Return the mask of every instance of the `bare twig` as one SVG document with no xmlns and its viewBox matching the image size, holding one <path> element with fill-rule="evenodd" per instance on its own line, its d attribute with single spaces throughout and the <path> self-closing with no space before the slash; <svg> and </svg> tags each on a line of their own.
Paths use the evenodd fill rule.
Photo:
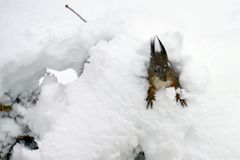
<svg viewBox="0 0 240 160">
<path fill-rule="evenodd" d="M 86 23 L 88 22 L 75 11 L 70 7 L 66 4 L 65 7 L 72 11 L 73 13 L 77 15 L 80 19 Z"/>
</svg>

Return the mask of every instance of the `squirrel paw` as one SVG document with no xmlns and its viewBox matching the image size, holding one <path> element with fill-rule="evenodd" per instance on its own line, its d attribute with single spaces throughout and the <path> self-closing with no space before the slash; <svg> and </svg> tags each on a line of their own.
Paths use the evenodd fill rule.
<svg viewBox="0 0 240 160">
<path fill-rule="evenodd" d="M 188 106 L 185 99 L 179 99 L 180 103 L 181 103 L 182 107 L 188 107 Z"/>
<path fill-rule="evenodd" d="M 155 101 L 155 96 L 149 96 L 146 98 L 147 104 L 147 110 L 149 107 L 149 105 L 152 110 L 153 106 L 152 108 L 153 104 L 154 99 Z"/>
<path fill-rule="evenodd" d="M 176 102 L 180 102 L 181 106 L 183 107 L 187 107 L 188 106 L 185 99 L 182 99 L 180 96 L 180 94 L 176 94 Z"/>
</svg>

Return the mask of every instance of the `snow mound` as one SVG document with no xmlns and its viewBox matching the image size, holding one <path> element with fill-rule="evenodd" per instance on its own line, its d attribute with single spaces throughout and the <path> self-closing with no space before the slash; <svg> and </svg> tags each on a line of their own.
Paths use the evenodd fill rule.
<svg viewBox="0 0 240 160">
<path fill-rule="evenodd" d="M 23 116 L 23 123 L 27 125 L 34 135 L 39 135 L 39 140 L 40 154 L 34 155 L 45 160 L 83 159 L 87 160 L 102 159 L 109 159 L 116 160 L 133 158 L 134 150 L 136 147 L 141 146 L 146 155 L 147 159 L 154 160 L 161 156 L 164 159 L 181 159 L 190 154 L 190 157 L 197 157 L 194 152 L 187 150 L 186 154 L 182 149 L 188 142 L 184 136 L 189 134 L 194 137 L 195 133 L 190 131 L 195 129 L 188 120 L 187 111 L 174 101 L 175 93 L 173 87 L 157 93 L 153 110 L 146 110 L 146 103 L 145 99 L 148 87 L 147 74 L 147 68 L 150 57 L 150 50 L 149 39 L 135 39 L 127 33 L 119 30 L 119 25 L 124 26 L 122 22 L 116 24 L 109 15 L 110 26 L 106 27 L 102 25 L 102 21 L 92 21 L 75 35 L 61 40 L 56 39 L 44 47 L 31 62 L 26 59 L 22 59 L 30 64 L 24 67 L 30 71 L 17 67 L 11 73 L 19 72 L 20 76 L 13 82 L 9 77 L 8 79 L 12 86 L 5 86 L 13 95 L 22 92 L 28 92 L 29 89 L 37 88 L 40 77 L 45 74 L 40 86 L 40 94 L 37 102 L 35 106 L 29 108 L 25 108 L 20 105 L 16 106 L 15 110 Z M 184 61 L 182 55 L 183 35 L 179 32 L 168 32 L 159 36 L 168 51 L 170 60 L 174 63 L 178 70 L 183 72 L 181 76 L 188 75 L 183 68 L 187 60 Z M 59 70 L 63 70 L 67 68 L 72 68 L 78 73 L 79 77 L 74 81 L 65 85 L 60 83 L 54 74 L 46 74 L 47 67 Z M 14 154 L 24 157 L 27 152 L 16 147 Z M 186 94 L 189 106 L 194 106 L 189 95 Z M 2 78 L 3 82 L 7 76 L 12 77 L 10 73 L 6 74 Z M 183 86 L 188 83 L 188 79 L 185 79 Z M 98 30 L 95 30 L 94 24 L 98 26 Z M 191 146 L 192 150 L 198 150 Z M 22 72 L 26 73 L 29 75 L 23 75 Z M 23 88 L 15 87 L 20 85 Z M 194 89 L 194 85 L 190 89 Z"/>
<path fill-rule="evenodd" d="M 18 144 L 13 149 L 12 160 L 30 159 L 43 160 L 133 160 L 138 150 L 143 151 L 147 160 L 227 160 L 235 160 L 240 158 L 239 101 L 239 77 L 237 73 L 239 66 L 239 6 L 236 0 L 224 1 L 182 1 L 132 0 L 112 1 L 106 0 L 70 1 L 87 21 L 86 25 L 64 8 L 65 0 L 40 1 L 26 0 L 26 4 L 18 0 L 0 1 L 0 60 L 0 103 L 11 105 L 14 101 L 13 110 L 9 113 L 0 113 L 0 156 L 6 152 L 14 137 L 23 134 L 29 134 L 35 137 L 40 147 L 38 151 L 31 151 Z M 153 110 L 146 110 L 146 96 L 148 87 L 147 74 L 150 47 L 149 42 L 150 38 L 156 35 L 161 39 L 175 68 L 180 72 L 180 80 L 184 89 L 183 93 L 187 100 L 189 107 L 183 108 L 175 102 L 175 92 L 173 87 L 157 92 Z M 65 80 L 71 78 L 65 73 L 66 69 L 70 69 L 74 78 L 67 82 L 63 82 L 60 77 L 62 73 Z"/>
<path fill-rule="evenodd" d="M 133 149 L 140 145 L 146 153 L 148 158 L 153 159 L 160 155 L 170 159 L 182 157 L 181 151 L 185 143 L 184 137 L 190 125 L 184 115 L 186 111 L 182 107 L 174 101 L 174 92 L 166 94 L 162 92 L 157 95 L 153 110 L 146 110 L 146 104 L 145 100 L 148 83 L 146 79 L 141 77 L 146 76 L 146 65 L 149 60 L 149 43 L 140 43 L 124 34 L 117 34 L 111 41 L 101 40 L 90 49 L 88 63 L 85 63 L 83 73 L 76 81 L 69 84 L 61 91 L 56 88 L 50 87 L 54 84 L 47 84 L 46 87 L 50 89 L 46 92 L 44 86 L 37 108 L 41 108 L 41 112 L 32 110 L 31 114 L 34 118 L 30 121 L 36 121 L 37 117 L 48 116 L 43 119 L 56 120 L 43 137 L 39 144 L 43 159 L 64 159 L 68 158 L 75 159 L 128 159 L 133 153 Z M 59 97 L 53 97 L 48 95 L 43 97 L 44 94 L 52 92 Z M 165 116 L 170 116 L 172 120 L 167 120 Z M 166 138 L 167 135 L 174 138 Z M 49 121 L 48 123 L 43 126 L 49 126 Z M 63 113 L 58 113 L 60 109 Z M 32 130 L 37 132 L 33 127 Z M 60 96 L 64 93 L 64 97 Z M 45 103 L 48 98 L 50 100 Z M 44 112 L 43 108 L 47 109 Z M 54 118 L 53 116 L 59 115 Z"/>
</svg>

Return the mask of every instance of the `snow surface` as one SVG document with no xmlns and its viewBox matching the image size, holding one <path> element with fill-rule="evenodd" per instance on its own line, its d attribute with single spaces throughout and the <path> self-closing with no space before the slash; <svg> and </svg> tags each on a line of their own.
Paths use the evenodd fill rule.
<svg viewBox="0 0 240 160">
<path fill-rule="evenodd" d="M 68 159 L 77 160 L 133 160 L 133 151 L 139 144 L 144 151 L 147 160 L 235 160 L 240 158 L 240 129 L 239 120 L 240 110 L 238 100 L 240 96 L 239 73 L 240 9 L 240 3 L 236 0 L 189 1 L 135 0 L 130 1 L 102 0 L 72 1 L 56 0 L 28 0 L 24 1 L 16 0 L 0 1 L 0 102 L 10 103 L 11 99 L 18 96 L 26 98 L 34 92 L 38 99 L 36 105 L 26 100 L 22 103 L 14 105 L 13 112 L 9 115 L 1 112 L 0 125 L 0 140 L 1 146 L 7 145 L 15 137 L 20 134 L 27 133 L 34 135 L 37 139 L 40 149 L 36 151 L 31 151 L 20 145 L 15 145 L 12 160 L 64 160 Z M 153 35 L 158 35 L 165 46 L 170 59 L 181 73 L 180 78 L 189 107 L 183 108 L 174 102 L 174 88 L 158 92 L 153 110 L 146 110 L 146 93 L 148 88 L 147 73 L 146 69 L 149 61 L 149 40 Z M 70 70 L 72 76 L 65 74 L 64 82 L 60 82 L 60 76 L 49 69 L 52 74 L 47 73 L 47 68 L 59 71 L 74 69 L 78 75 L 77 80 L 74 71 Z M 68 4 L 81 14 L 89 22 L 85 24 L 63 6 Z M 22 118 L 12 120 L 15 115 L 21 115 Z M 10 93 L 10 99 L 4 92 Z M 39 80 L 44 77 L 40 85 Z"/>
</svg>

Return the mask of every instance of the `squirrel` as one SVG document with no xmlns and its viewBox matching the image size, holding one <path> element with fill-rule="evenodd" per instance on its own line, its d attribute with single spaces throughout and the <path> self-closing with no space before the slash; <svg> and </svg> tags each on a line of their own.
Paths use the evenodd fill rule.
<svg viewBox="0 0 240 160">
<path fill-rule="evenodd" d="M 147 110 L 150 106 L 152 110 L 153 102 L 155 99 L 155 93 L 159 90 L 170 87 L 174 87 L 176 91 L 176 102 L 181 102 L 179 103 L 183 106 L 182 107 L 188 106 L 185 99 L 182 98 L 180 94 L 181 94 L 181 90 L 182 88 L 179 81 L 179 76 L 176 72 L 168 58 L 166 50 L 159 38 L 156 35 L 155 37 L 151 39 L 150 45 L 151 49 L 151 54 L 150 63 L 148 67 L 148 76 L 149 84 L 148 95 L 146 99 L 147 103 Z M 160 51 L 155 50 L 155 39 L 157 39 L 159 43 Z"/>
</svg>

